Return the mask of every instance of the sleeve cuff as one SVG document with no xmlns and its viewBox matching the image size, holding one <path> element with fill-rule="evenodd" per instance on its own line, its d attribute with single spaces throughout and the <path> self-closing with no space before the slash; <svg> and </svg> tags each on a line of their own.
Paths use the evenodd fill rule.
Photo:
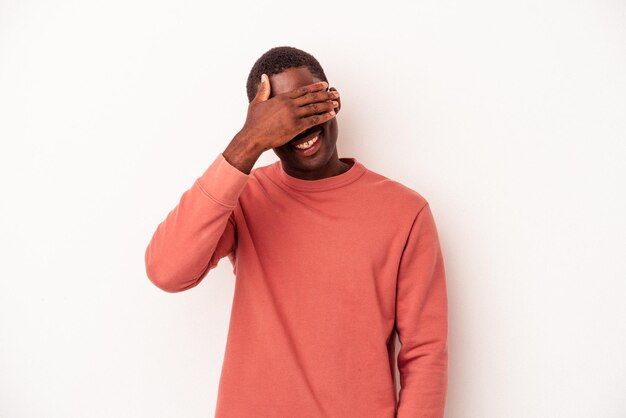
<svg viewBox="0 0 626 418">
<path fill-rule="evenodd" d="M 198 185 L 203 191 L 206 194 L 222 205 L 230 207 L 235 207 L 239 196 L 245 187 L 250 176 L 232 165 L 225 159 L 221 152 L 214 161 L 196 181 Z"/>
</svg>

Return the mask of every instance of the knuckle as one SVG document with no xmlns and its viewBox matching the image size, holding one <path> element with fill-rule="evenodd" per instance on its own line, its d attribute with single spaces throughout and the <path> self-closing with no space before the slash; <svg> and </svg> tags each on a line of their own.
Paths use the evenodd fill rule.
<svg viewBox="0 0 626 418">
<path fill-rule="evenodd" d="M 293 109 L 297 107 L 293 102 L 292 100 L 284 99 L 282 99 L 280 105 L 292 113 Z"/>
</svg>

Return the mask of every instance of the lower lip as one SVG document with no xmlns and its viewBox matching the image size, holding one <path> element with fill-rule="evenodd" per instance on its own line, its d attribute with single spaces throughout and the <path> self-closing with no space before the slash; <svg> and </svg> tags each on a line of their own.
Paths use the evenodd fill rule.
<svg viewBox="0 0 626 418">
<path fill-rule="evenodd" d="M 309 148 L 304 150 L 294 147 L 292 148 L 295 150 L 296 154 L 303 156 L 310 156 L 316 153 L 319 149 L 321 144 L 322 138 L 321 133 L 320 133 L 316 142 Z"/>
</svg>

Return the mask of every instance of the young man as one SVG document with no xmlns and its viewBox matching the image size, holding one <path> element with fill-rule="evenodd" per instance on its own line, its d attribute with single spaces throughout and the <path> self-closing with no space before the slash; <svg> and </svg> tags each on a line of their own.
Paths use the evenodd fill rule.
<svg viewBox="0 0 626 418">
<path fill-rule="evenodd" d="M 447 390 L 447 297 L 444 265 L 434 218 L 427 200 L 416 191 L 366 168 L 354 157 L 339 158 L 337 149 L 338 125 L 335 113 L 342 107 L 337 89 L 329 88 L 322 66 L 310 54 L 292 47 L 274 47 L 255 62 L 247 82 L 249 105 L 246 122 L 224 151 L 218 155 L 157 228 L 144 254 L 148 278 L 166 292 L 180 292 L 194 287 L 227 255 L 237 278 L 215 416 L 219 418 L 276 417 L 315 418 L 438 418 L 443 417 Z M 280 160 L 264 167 L 252 168 L 260 155 L 271 148 Z M 401 344 L 397 360 L 400 376 L 400 394 L 396 400 L 394 334 L 396 330 Z"/>
</svg>

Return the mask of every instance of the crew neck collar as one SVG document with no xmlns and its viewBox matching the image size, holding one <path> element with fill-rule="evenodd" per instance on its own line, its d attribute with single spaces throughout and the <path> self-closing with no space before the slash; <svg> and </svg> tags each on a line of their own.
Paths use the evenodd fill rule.
<svg viewBox="0 0 626 418">
<path fill-rule="evenodd" d="M 299 179 L 288 174 L 284 171 L 280 160 L 275 162 L 272 168 L 274 173 L 282 183 L 294 189 L 304 191 L 322 191 L 344 186 L 358 179 L 366 170 L 364 166 L 354 157 L 342 157 L 338 159 L 352 166 L 346 171 L 337 175 L 320 179 L 312 180 Z"/>
</svg>

